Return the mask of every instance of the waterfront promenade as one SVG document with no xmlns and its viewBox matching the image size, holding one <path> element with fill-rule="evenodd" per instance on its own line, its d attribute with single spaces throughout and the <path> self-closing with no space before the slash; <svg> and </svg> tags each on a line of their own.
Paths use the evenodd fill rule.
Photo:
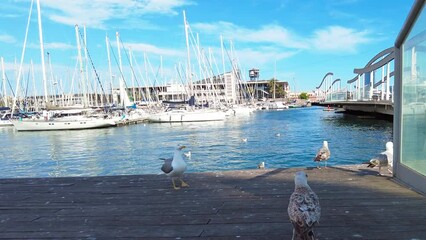
<svg viewBox="0 0 426 240">
<path fill-rule="evenodd" d="M 294 188 L 293 177 L 294 173 L 302 168 L 292 168 L 185 174 L 185 178 L 191 186 L 177 191 L 172 189 L 171 181 L 165 175 L 146 175 L 75 178 L 0 179 L 0 239 L 116 239 L 120 238 L 135 239 L 291 239 L 292 227 L 288 219 L 287 210 L 288 200 Z M 321 239 L 426 239 L 426 197 L 398 184 L 388 176 L 376 176 L 377 172 L 360 165 L 324 169 L 306 169 L 311 187 L 319 195 L 322 212 L 320 224 L 316 229 L 317 237 Z"/>
</svg>

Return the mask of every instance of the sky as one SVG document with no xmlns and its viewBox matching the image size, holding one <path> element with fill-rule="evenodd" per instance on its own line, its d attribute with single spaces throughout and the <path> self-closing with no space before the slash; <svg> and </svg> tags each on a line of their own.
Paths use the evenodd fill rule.
<svg viewBox="0 0 426 240">
<path fill-rule="evenodd" d="M 93 74 L 95 68 L 103 87 L 107 88 L 110 81 L 118 88 L 119 62 L 116 32 L 119 32 L 121 42 L 120 47 L 124 78 L 128 86 L 137 85 L 141 86 L 183 82 L 187 60 L 186 40 L 183 17 L 184 10 L 189 27 L 189 40 L 192 78 L 201 77 L 200 65 L 215 74 L 223 73 L 223 62 L 227 71 L 231 70 L 231 62 L 238 64 L 243 74 L 243 79 L 248 80 L 248 70 L 257 67 L 260 71 L 260 79 L 267 80 L 274 78 L 289 82 L 292 91 L 312 91 L 318 86 L 326 73 L 334 72 L 334 79 L 340 78 L 344 83 L 354 77 L 353 69 L 362 67 L 379 52 L 394 45 L 395 40 L 415 0 L 390 0 L 386 1 L 352 0 L 180 0 L 40 0 L 40 4 L 47 79 L 66 92 L 76 90 L 80 77 L 75 24 L 79 26 L 81 42 L 85 25 L 87 46 L 91 61 L 87 61 L 91 81 L 97 81 Z M 16 90 L 16 81 L 22 61 L 20 92 L 42 94 L 41 59 L 36 0 L 33 1 L 24 58 L 22 54 L 32 0 L 2 0 L 0 11 L 0 56 L 4 58 L 5 72 L 10 85 Z M 111 75 L 109 69 L 106 35 L 109 39 Z M 197 61 L 198 50 L 205 56 L 203 61 Z M 224 56 L 222 59 L 221 35 L 224 43 Z M 83 66 L 87 66 L 83 50 Z M 201 46 L 197 51 L 196 42 Z M 129 69 L 132 64 L 134 74 Z"/>
</svg>

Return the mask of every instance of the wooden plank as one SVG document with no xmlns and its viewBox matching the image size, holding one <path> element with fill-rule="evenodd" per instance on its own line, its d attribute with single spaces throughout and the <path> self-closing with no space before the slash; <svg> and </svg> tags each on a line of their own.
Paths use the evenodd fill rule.
<svg viewBox="0 0 426 240">
<path fill-rule="evenodd" d="M 171 188 L 171 180 L 163 175 L 142 175 L 74 178 L 0 179 L 0 239 L 12 238 L 19 239 L 29 238 L 34 239 L 116 238 L 137 239 L 257 239 L 291 239 L 292 227 L 288 219 L 287 208 L 289 198 L 294 188 L 294 172 L 301 170 L 307 171 L 312 189 L 319 195 L 322 212 L 320 224 L 316 229 L 317 237 L 321 239 L 422 239 L 426 232 L 426 198 L 418 193 L 399 185 L 387 176 L 378 176 L 376 171 L 357 165 L 322 169 L 270 169 L 186 174 L 185 179 L 191 186 L 177 191 Z"/>
</svg>

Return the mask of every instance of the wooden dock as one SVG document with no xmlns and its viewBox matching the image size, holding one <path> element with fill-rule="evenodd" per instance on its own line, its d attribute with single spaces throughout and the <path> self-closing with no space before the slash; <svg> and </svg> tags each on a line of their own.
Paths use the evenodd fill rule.
<svg viewBox="0 0 426 240">
<path fill-rule="evenodd" d="M 170 179 L 163 175 L 117 176 L 110 177 L 21 179 L 0 179 L 0 239 L 200 239 L 291 239 L 292 227 L 288 219 L 287 210 L 288 200 L 294 188 L 293 177 L 295 172 L 302 169 L 275 169 L 235 171 L 212 173 L 194 173 L 186 174 L 185 178 L 191 187 L 173 191 Z M 319 195 L 322 211 L 321 221 L 316 229 L 317 239 L 426 239 L 426 197 L 397 183 L 390 176 L 377 176 L 377 171 L 354 165 L 342 167 L 332 167 L 325 169 L 304 169 L 309 176 L 310 187 Z"/>
</svg>

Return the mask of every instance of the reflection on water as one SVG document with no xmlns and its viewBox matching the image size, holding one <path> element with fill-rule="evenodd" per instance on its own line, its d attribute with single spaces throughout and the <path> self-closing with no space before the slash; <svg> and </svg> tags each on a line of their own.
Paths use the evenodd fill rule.
<svg viewBox="0 0 426 240">
<path fill-rule="evenodd" d="M 279 167 L 314 166 L 313 157 L 324 140 L 328 140 L 332 154 L 329 161 L 330 165 L 360 163 L 366 161 L 373 155 L 384 150 L 385 143 L 392 140 L 392 123 L 382 120 L 364 119 L 323 111 L 318 107 L 280 111 L 260 111 L 246 117 L 228 119 L 224 122 L 160 124 L 143 124 L 112 128 L 76 131 L 42 132 L 17 132 L 12 128 L 0 128 L 2 147 L 0 154 L 1 167 L 0 178 L 27 177 L 97 176 L 104 175 L 152 174 L 159 174 L 162 162 L 159 158 L 172 156 L 173 149 L 178 144 L 184 144 L 193 155 L 188 161 L 188 171 L 193 172 L 256 168 L 258 163 L 264 161 L 267 167 L 274 168 Z M 248 138 L 245 143 L 241 138 Z"/>
</svg>

